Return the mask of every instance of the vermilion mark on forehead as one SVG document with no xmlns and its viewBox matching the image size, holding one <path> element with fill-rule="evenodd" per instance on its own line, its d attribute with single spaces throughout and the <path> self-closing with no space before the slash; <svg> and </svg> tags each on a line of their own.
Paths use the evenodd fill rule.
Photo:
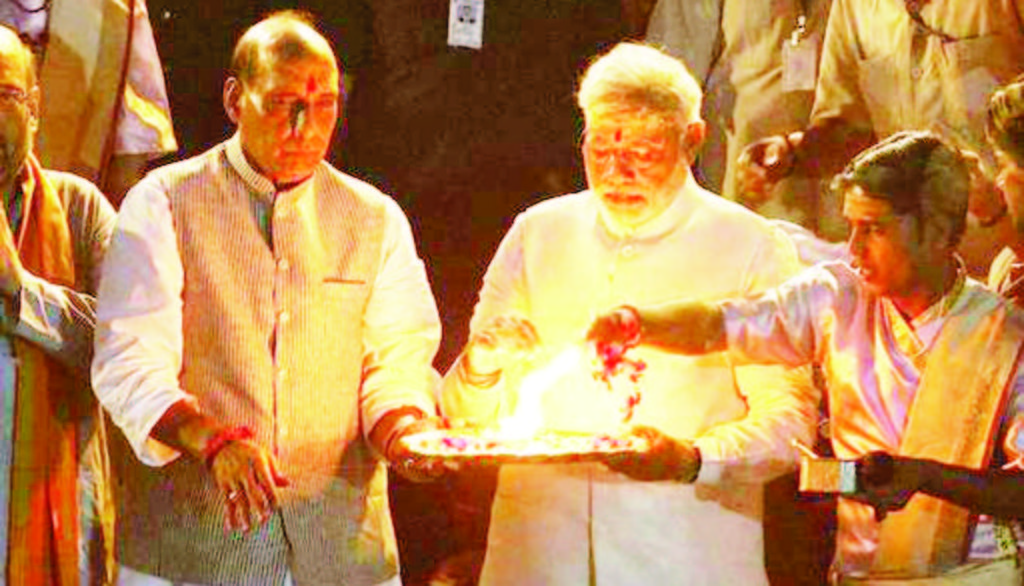
<svg viewBox="0 0 1024 586">
<path fill-rule="evenodd" d="M 315 91 L 317 87 L 317 81 L 315 75 L 310 75 L 307 81 L 306 88 L 307 86 L 307 93 L 311 93 Z"/>
<path fill-rule="evenodd" d="M 615 142 L 621 142 L 622 138 L 622 132 L 623 132 L 621 128 L 620 128 L 616 130 L 615 135 Z"/>
</svg>

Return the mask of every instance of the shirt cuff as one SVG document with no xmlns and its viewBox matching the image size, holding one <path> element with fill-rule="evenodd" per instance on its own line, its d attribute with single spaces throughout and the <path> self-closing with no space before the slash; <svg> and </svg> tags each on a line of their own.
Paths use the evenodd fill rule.
<svg viewBox="0 0 1024 586">
<path fill-rule="evenodd" d="M 144 464 L 151 467 L 162 467 L 178 459 L 183 453 L 157 440 L 151 436 L 152 430 L 170 407 L 183 399 L 195 404 L 195 398 L 180 392 L 172 392 L 170 393 L 161 393 L 148 408 L 152 410 L 152 415 L 139 425 L 128 428 L 122 427 L 126 437 L 140 461 Z"/>
<path fill-rule="evenodd" d="M 704 441 L 697 439 L 693 442 L 701 454 L 701 466 L 697 477 L 695 483 L 710 485 L 718 485 L 721 481 L 725 466 L 718 453 L 713 447 L 711 441 Z"/>
</svg>

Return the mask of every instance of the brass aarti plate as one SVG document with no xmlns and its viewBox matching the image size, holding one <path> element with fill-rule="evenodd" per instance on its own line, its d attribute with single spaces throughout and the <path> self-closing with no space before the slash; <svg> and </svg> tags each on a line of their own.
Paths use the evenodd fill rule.
<svg viewBox="0 0 1024 586">
<path fill-rule="evenodd" d="M 649 448 L 647 440 L 636 436 L 552 431 L 543 431 L 531 437 L 512 437 L 492 429 L 467 428 L 431 430 L 405 437 L 401 440 L 412 453 L 419 457 L 457 463 L 486 464 L 537 463 L 559 463 L 599 461 L 608 456 L 641 453 Z"/>
</svg>

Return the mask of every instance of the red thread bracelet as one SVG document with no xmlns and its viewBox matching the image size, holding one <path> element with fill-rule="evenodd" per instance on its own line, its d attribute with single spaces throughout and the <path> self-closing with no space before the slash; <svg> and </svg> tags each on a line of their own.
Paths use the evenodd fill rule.
<svg viewBox="0 0 1024 586">
<path fill-rule="evenodd" d="M 221 450 L 230 442 L 240 440 L 248 440 L 254 437 L 253 431 L 248 426 L 235 426 L 237 427 L 223 428 L 218 431 L 211 437 L 207 441 L 201 455 L 204 462 L 207 468 L 211 468 L 214 459 Z"/>
</svg>

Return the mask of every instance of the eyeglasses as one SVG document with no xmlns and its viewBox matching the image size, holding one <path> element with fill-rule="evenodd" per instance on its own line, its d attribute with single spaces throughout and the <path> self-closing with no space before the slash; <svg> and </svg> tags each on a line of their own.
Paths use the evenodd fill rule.
<svg viewBox="0 0 1024 586">
<path fill-rule="evenodd" d="M 24 104 L 28 98 L 28 92 L 22 89 L 15 87 L 6 86 L 4 87 L 0 87 L 0 108 L 8 109 L 20 104 Z"/>
</svg>

